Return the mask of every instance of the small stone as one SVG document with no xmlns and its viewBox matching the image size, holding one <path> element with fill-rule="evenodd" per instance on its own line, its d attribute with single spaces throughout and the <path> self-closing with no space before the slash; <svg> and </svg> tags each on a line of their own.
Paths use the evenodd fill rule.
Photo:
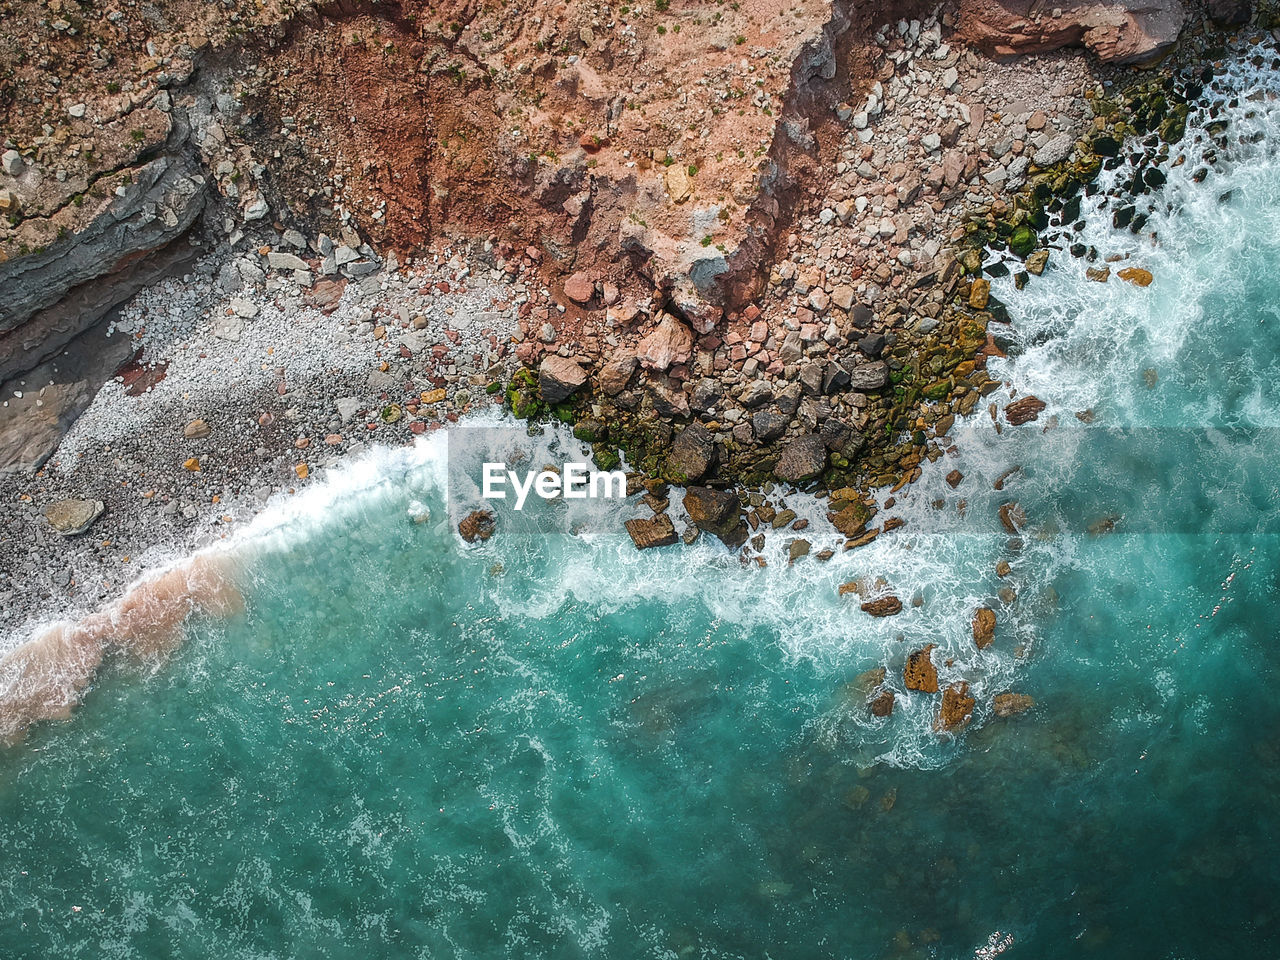
<svg viewBox="0 0 1280 960">
<path fill-rule="evenodd" d="M 26 170 L 26 164 L 18 150 L 10 149 L 4 152 L 0 157 L 0 167 L 6 175 L 15 177 L 19 176 Z"/>
<path fill-rule="evenodd" d="M 198 418 L 192 420 L 184 427 L 183 434 L 186 439 L 204 439 L 211 435 L 211 429 L 205 420 Z"/>
<path fill-rule="evenodd" d="M 272 251 L 267 254 L 268 265 L 273 269 L 280 270 L 300 270 L 305 271 L 310 269 L 309 264 L 304 260 L 293 254 L 285 252 Z"/>
<path fill-rule="evenodd" d="M 294 471 L 299 480 L 303 480 L 307 479 L 309 472 L 309 466 L 304 462 L 295 464 Z"/>
<path fill-rule="evenodd" d="M 1046 266 L 1049 259 L 1050 253 L 1047 249 L 1041 249 L 1033 252 L 1027 256 L 1025 263 L 1025 267 L 1028 273 L 1038 276 L 1042 274 Z"/>
<path fill-rule="evenodd" d="M 183 462 L 184 469 L 191 472 L 200 472 L 201 466 L 199 459 L 195 457 L 192 457 Z"/>
<path fill-rule="evenodd" d="M 954 489 L 958 487 L 964 476 L 958 469 L 954 469 L 945 476 L 946 483 Z"/>
</svg>

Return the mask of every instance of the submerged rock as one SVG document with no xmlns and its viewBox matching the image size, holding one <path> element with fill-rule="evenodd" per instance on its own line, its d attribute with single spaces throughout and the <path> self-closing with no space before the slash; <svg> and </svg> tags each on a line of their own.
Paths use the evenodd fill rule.
<svg viewBox="0 0 1280 960">
<path fill-rule="evenodd" d="M 105 504 L 101 500 L 72 499 L 51 503 L 44 511 L 46 518 L 57 534 L 66 537 L 74 536 L 86 532 L 89 528 L 105 510 Z"/>
<path fill-rule="evenodd" d="M 993 701 L 993 709 L 997 717 L 1009 717 L 1029 710 L 1035 703 L 1034 699 L 1029 695 L 1013 693 L 1004 693 L 996 696 Z"/>
</svg>

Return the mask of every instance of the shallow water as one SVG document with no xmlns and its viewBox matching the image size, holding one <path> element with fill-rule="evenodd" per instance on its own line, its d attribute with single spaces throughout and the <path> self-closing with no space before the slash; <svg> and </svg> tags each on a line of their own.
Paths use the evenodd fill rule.
<svg viewBox="0 0 1280 960">
<path fill-rule="evenodd" d="M 771 541 L 769 568 L 744 567 L 714 541 L 642 555 L 597 514 L 538 505 L 481 547 L 464 548 L 448 521 L 444 441 L 372 454 L 302 500 L 262 519 L 237 547 L 246 612 L 227 621 L 193 620 L 186 646 L 158 667 L 109 666 L 70 723 L 44 726 L 0 758 L 0 956 L 668 957 L 1270 956 L 1280 945 L 1276 820 L 1280 805 L 1280 712 L 1273 695 L 1277 581 L 1275 444 L 1280 366 L 1280 169 L 1274 136 L 1258 144 L 1232 141 L 1204 185 L 1189 182 L 1197 160 L 1173 170 L 1145 239 L 1110 230 L 1108 213 L 1091 216 L 1083 240 L 1153 271 L 1152 287 L 1092 283 L 1064 251 L 1024 292 L 996 282 L 1024 346 L 992 369 L 1050 405 L 1036 424 L 998 436 L 984 412 L 961 432 L 958 455 L 935 463 L 907 498 L 905 531 L 820 565 L 811 556 L 788 568 L 783 537 Z M 905 652 L 932 641 L 942 680 L 968 679 L 980 704 L 969 731 L 953 742 L 931 732 L 936 698 L 903 691 L 900 672 Z M 883 621 L 864 617 L 836 585 L 876 575 L 923 605 Z M 892 719 L 872 722 L 843 688 L 860 671 L 883 663 L 900 697 Z M 1267 99 L 1234 108 L 1228 135 L 1273 128 L 1275 104 Z M 997 643 L 976 652 L 968 620 L 980 602 L 998 607 Z M 1009 720 L 990 717 L 991 696 L 1010 689 L 1036 697 L 1032 712 Z M 1024 504 L 1029 528 L 1017 544 L 1000 529 L 995 507 L 1012 497 Z M 838 542 L 817 505 L 794 496 L 788 504 L 813 519 L 814 550 Z M 1274 77 L 1240 69 L 1234 84 L 1275 89 Z M 576 445 L 548 434 L 536 456 L 563 456 Z M 1016 464 L 1024 469 L 997 493 L 990 482 Z M 1116 517 L 1114 534 L 1090 535 L 1090 523 Z M 954 492 L 941 479 L 954 466 L 967 476 Z M 1009 607 L 995 599 L 1002 584 L 1018 591 Z"/>
</svg>

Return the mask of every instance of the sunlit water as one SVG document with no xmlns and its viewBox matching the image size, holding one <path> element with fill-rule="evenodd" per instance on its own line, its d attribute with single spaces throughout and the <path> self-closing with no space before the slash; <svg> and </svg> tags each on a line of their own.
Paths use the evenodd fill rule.
<svg viewBox="0 0 1280 960">
<path fill-rule="evenodd" d="M 768 568 L 745 566 L 715 541 L 639 554 L 620 530 L 550 508 L 558 535 L 510 519 L 486 545 L 464 547 L 447 518 L 444 439 L 375 454 L 257 524 L 238 544 L 248 612 L 227 622 L 193 621 L 185 647 L 154 670 L 110 666 L 70 722 L 43 726 L 0 760 L 0 955 L 19 957 L 975 957 L 1270 957 L 1279 945 L 1280 710 L 1275 702 L 1277 446 L 1263 428 L 1280 427 L 1280 170 L 1275 137 L 1241 144 L 1240 135 L 1276 129 L 1271 95 L 1229 109 L 1228 147 L 1203 185 L 1190 182 L 1204 144 L 1187 143 L 1142 237 L 1112 231 L 1108 212 L 1090 216 L 1082 240 L 1154 273 L 1150 288 L 1087 281 L 1084 263 L 1056 249 L 1048 271 L 1022 291 L 996 281 L 1022 346 L 992 370 L 1050 405 L 1037 423 L 999 436 L 983 410 L 905 500 L 906 529 L 823 564 L 810 557 L 788 567 L 783 536 L 770 541 Z M 902 688 L 904 654 L 931 641 L 943 681 L 969 680 L 979 706 L 964 736 L 943 740 L 931 730 L 938 699 Z M 844 687 L 859 671 L 885 664 L 899 701 L 891 719 L 874 721 Z M 900 616 L 873 621 L 837 585 L 880 576 L 908 605 Z M 979 603 L 998 609 L 997 643 L 977 652 L 968 621 Z M 991 696 L 1011 690 L 1035 697 L 1033 711 L 1007 720 L 991 716 Z M 814 549 L 839 543 L 817 504 L 793 495 L 787 503 L 813 519 Z M 1023 503 L 1029 527 L 1016 541 L 1001 530 L 995 508 L 1012 497 Z M 1271 75 L 1238 70 L 1240 91 L 1275 87 Z M 540 454 L 568 456 L 577 445 L 548 434 Z M 1024 468 L 997 492 L 991 482 L 1015 464 Z M 955 491 L 942 478 L 957 466 L 967 477 Z M 1115 533 L 1085 532 L 1109 516 Z"/>
</svg>

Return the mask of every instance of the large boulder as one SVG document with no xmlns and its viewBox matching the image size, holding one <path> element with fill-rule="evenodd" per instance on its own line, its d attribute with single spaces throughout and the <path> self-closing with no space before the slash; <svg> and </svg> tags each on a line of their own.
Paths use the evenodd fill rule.
<svg viewBox="0 0 1280 960">
<path fill-rule="evenodd" d="M 681 484 L 697 484 L 714 472 L 718 464 L 718 451 L 713 436 L 703 424 L 695 422 L 686 427 L 674 440 L 668 454 L 665 475 L 670 481 Z"/>
<path fill-rule="evenodd" d="M 663 314 L 655 329 L 640 341 L 637 353 L 640 363 L 648 369 L 661 372 L 668 370 L 671 366 L 688 362 L 692 354 L 693 340 L 692 331 L 684 324 L 668 314 Z"/>
<path fill-rule="evenodd" d="M 991 608 L 982 607 L 975 611 L 972 622 L 972 633 L 975 644 L 980 650 L 990 646 L 994 639 L 997 618 L 995 612 Z"/>
<path fill-rule="evenodd" d="M 796 438 L 786 446 L 774 469 L 775 476 L 788 483 L 799 483 L 817 476 L 826 468 L 827 452 L 826 446 L 820 436 L 810 434 Z"/>
<path fill-rule="evenodd" d="M 962 681 L 955 684 L 950 684 L 944 691 L 938 714 L 934 722 L 934 729 L 940 732 L 953 733 L 967 725 L 971 717 L 976 701 L 969 693 L 969 683 Z"/>
<path fill-rule="evenodd" d="M 715 535 L 731 548 L 741 546 L 746 540 L 748 533 L 746 525 L 741 516 L 741 504 L 737 495 L 731 492 L 693 485 L 687 489 L 682 503 L 697 528 Z"/>
<path fill-rule="evenodd" d="M 638 360 L 634 353 L 624 352 L 616 355 L 601 367 L 597 380 L 601 390 L 608 396 L 615 396 L 626 388 L 638 365 Z"/>
<path fill-rule="evenodd" d="M 104 511 L 105 507 L 101 500 L 71 499 L 49 504 L 44 511 L 46 518 L 55 532 L 62 536 L 70 537 L 84 533 Z"/>
<path fill-rule="evenodd" d="M 555 355 L 549 355 L 543 359 L 538 372 L 540 394 L 549 403 L 558 403 L 565 400 L 585 384 L 588 375 L 581 365 L 571 359 Z"/>
<path fill-rule="evenodd" d="M 939 690 L 937 671 L 931 659 L 931 653 L 936 645 L 929 644 L 924 647 L 909 654 L 904 669 L 904 684 L 908 690 L 915 690 L 927 693 L 935 693 Z"/>
<path fill-rule="evenodd" d="M 678 538 L 673 523 L 667 514 L 661 513 L 648 518 L 636 518 L 625 521 L 624 526 L 639 550 L 675 544 Z"/>
<path fill-rule="evenodd" d="M 490 539 L 496 528 L 496 520 L 492 511 L 480 509 L 472 511 L 458 523 L 459 533 L 466 542 L 473 543 Z"/>
</svg>

